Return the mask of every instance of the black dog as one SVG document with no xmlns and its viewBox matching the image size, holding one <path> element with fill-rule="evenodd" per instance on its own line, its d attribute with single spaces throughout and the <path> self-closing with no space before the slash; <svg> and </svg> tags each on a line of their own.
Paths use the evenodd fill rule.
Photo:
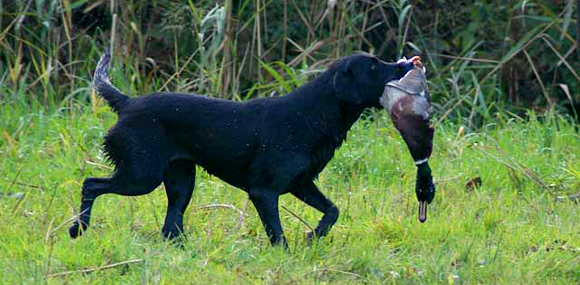
<svg viewBox="0 0 580 285">
<path fill-rule="evenodd" d="M 104 150 L 116 167 L 110 178 L 87 178 L 83 183 L 80 217 L 69 230 L 70 236 L 74 238 L 81 234 L 89 225 L 91 210 L 95 198 L 106 193 L 134 196 L 150 193 L 163 182 L 168 196 L 168 209 L 162 232 L 165 237 L 175 237 L 183 231 L 183 215 L 193 192 L 196 165 L 203 167 L 207 172 L 247 192 L 261 219 L 271 243 L 286 243 L 279 217 L 278 206 L 279 196 L 288 192 L 324 214 L 314 232 L 309 234 L 309 238 L 325 236 L 338 218 L 339 212 L 335 205 L 320 192 L 313 181 L 326 165 L 344 140 L 349 129 L 366 107 L 380 107 L 379 100 L 388 81 L 399 79 L 414 67 L 411 62 L 385 63 L 370 55 L 358 54 L 339 59 L 318 77 L 285 96 L 252 100 L 242 103 L 199 96 L 190 94 L 156 93 L 141 97 L 129 98 L 111 85 L 108 76 L 109 53 L 105 53 L 99 62 L 94 75 L 93 84 L 97 91 L 118 115 L 118 121 L 105 137 Z"/>
</svg>

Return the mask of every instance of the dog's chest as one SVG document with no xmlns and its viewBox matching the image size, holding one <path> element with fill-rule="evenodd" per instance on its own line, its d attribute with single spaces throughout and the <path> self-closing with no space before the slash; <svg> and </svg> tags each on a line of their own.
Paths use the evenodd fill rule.
<svg viewBox="0 0 580 285">
<path fill-rule="evenodd" d="M 319 146 L 312 154 L 312 157 L 309 169 L 310 169 L 310 178 L 315 178 L 324 168 L 333 157 L 336 150 L 340 144 L 336 145 L 333 143 L 328 142 Z"/>
<path fill-rule="evenodd" d="M 258 150 L 256 159 L 251 168 L 252 173 L 248 177 L 251 179 L 250 184 L 256 187 L 269 188 L 284 192 L 310 181 L 314 180 L 332 158 L 336 149 L 342 141 L 337 139 L 326 136 L 321 136 L 315 139 L 311 138 L 307 139 L 299 137 L 294 137 L 290 138 L 284 143 L 278 147 L 274 144 L 265 144 L 266 147 Z"/>
</svg>

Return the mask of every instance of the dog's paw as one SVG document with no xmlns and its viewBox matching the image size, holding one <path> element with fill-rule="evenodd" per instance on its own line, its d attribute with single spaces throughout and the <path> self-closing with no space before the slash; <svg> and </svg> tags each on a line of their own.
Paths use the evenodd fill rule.
<svg viewBox="0 0 580 285">
<path fill-rule="evenodd" d="M 162 235 L 168 240 L 172 240 L 176 239 L 176 238 L 181 236 L 181 232 L 177 229 L 168 230 L 164 229 L 162 231 Z"/>
<path fill-rule="evenodd" d="M 329 237 L 325 235 L 321 236 L 317 235 L 317 233 L 312 231 L 308 231 L 310 232 L 305 232 L 304 236 L 304 240 L 307 245 L 312 245 L 315 240 L 318 240 L 323 238 L 324 237 L 327 242 L 333 242 L 333 237 Z"/>
<path fill-rule="evenodd" d="M 75 223 L 69 228 L 69 234 L 72 239 L 76 238 L 83 234 L 87 227 L 84 223 L 82 227 L 79 226 L 81 225 L 77 222 L 73 222 Z"/>
<path fill-rule="evenodd" d="M 304 242 L 309 245 L 311 245 L 316 237 L 317 237 L 315 233 L 316 232 L 310 231 L 309 232 L 305 232 L 304 237 Z"/>
</svg>

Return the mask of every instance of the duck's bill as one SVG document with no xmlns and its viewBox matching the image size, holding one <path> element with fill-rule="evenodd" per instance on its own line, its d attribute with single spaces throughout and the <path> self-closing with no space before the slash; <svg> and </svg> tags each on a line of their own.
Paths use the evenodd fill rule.
<svg viewBox="0 0 580 285">
<path fill-rule="evenodd" d="M 421 223 L 425 222 L 427 218 L 427 211 L 428 203 L 425 201 L 420 201 L 419 203 L 418 218 Z"/>
</svg>

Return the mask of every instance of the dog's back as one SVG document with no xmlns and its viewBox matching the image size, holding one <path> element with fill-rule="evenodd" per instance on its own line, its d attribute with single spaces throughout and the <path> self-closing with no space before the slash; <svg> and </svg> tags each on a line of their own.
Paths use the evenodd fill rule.
<svg viewBox="0 0 580 285">
<path fill-rule="evenodd" d="M 288 181 L 283 185 L 275 181 L 277 176 L 295 175 L 296 171 L 308 172 L 304 179 L 310 179 L 321 171 L 333 154 L 335 149 L 344 139 L 346 132 L 335 134 L 323 131 L 330 129 L 335 130 L 340 122 L 331 120 L 332 126 L 321 126 L 322 116 L 339 116 L 336 112 L 323 115 L 319 106 L 315 116 L 306 115 L 308 106 L 293 107 L 286 97 L 251 100 L 243 103 L 189 94 L 161 93 L 155 93 L 128 99 L 118 111 L 119 117 L 118 122 L 110 130 L 105 140 L 105 151 L 118 168 L 123 168 L 125 164 L 139 157 L 146 156 L 154 158 L 155 163 L 165 164 L 173 160 L 186 159 L 235 186 L 244 189 L 260 184 L 266 187 L 273 183 L 280 187 L 288 188 Z M 275 169 L 283 169 L 284 174 Z"/>
</svg>

